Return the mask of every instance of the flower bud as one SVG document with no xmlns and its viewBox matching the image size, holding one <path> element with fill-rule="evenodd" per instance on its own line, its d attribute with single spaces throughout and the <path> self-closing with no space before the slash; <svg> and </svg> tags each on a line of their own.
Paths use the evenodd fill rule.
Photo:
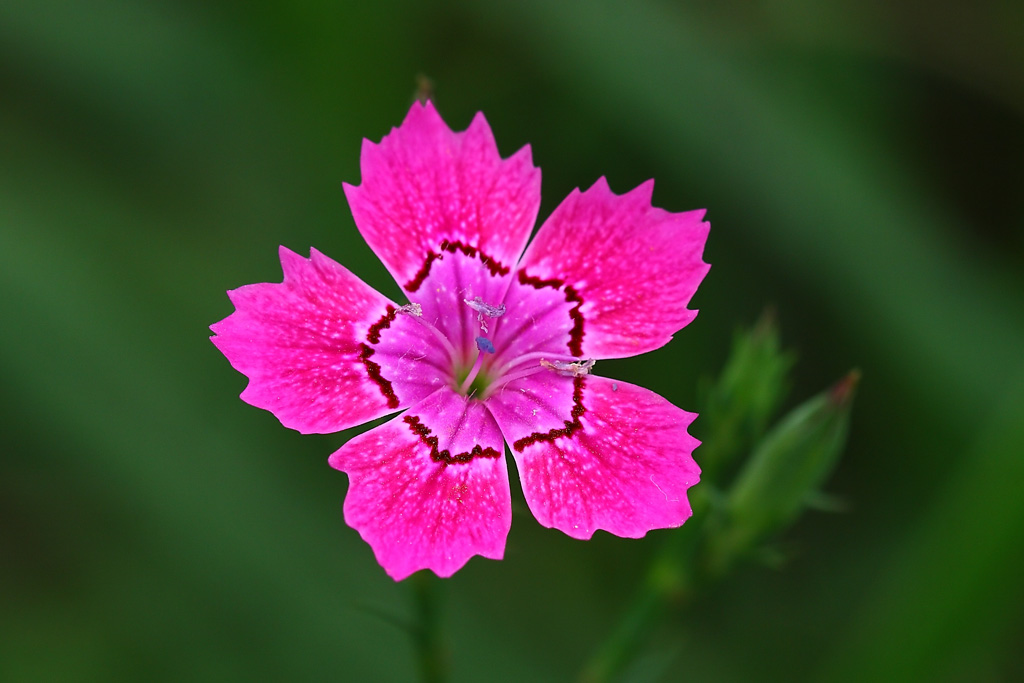
<svg viewBox="0 0 1024 683">
<path fill-rule="evenodd" d="M 764 433 L 768 424 L 788 390 L 787 376 L 794 362 L 794 354 L 781 351 L 778 327 L 771 311 L 766 311 L 753 329 L 739 333 L 735 336 L 728 361 L 716 383 L 708 389 L 702 404 L 700 425 L 707 431 L 701 435 L 703 444 L 698 454 L 705 480 L 714 481 L 716 474 L 738 455 L 748 452 Z"/>
<path fill-rule="evenodd" d="M 830 474 L 844 448 L 854 392 L 860 374 L 855 369 L 831 388 L 800 405 L 786 416 L 767 434 L 737 477 L 725 500 L 723 525 L 709 541 L 709 567 L 712 572 L 723 571 L 740 555 L 750 550 L 762 539 L 792 522 Z"/>
</svg>

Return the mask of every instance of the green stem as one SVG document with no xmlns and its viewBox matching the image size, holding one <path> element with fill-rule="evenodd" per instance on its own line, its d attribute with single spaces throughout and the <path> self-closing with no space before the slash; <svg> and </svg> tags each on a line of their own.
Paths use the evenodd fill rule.
<svg viewBox="0 0 1024 683">
<path fill-rule="evenodd" d="M 410 580 L 414 593 L 414 623 L 412 631 L 422 683 L 443 683 L 447 677 L 446 650 L 444 646 L 440 621 L 438 579 L 425 570 L 413 575 Z"/>
<path fill-rule="evenodd" d="M 652 626 L 659 621 L 665 609 L 665 605 L 658 594 L 649 590 L 643 590 L 637 597 L 619 626 L 605 642 L 594 658 L 585 667 L 580 677 L 581 683 L 603 683 L 611 680 L 632 659 L 633 655 L 650 631 Z"/>
<path fill-rule="evenodd" d="M 636 656 L 646 642 L 648 636 L 667 613 L 685 606 L 692 596 L 695 582 L 693 559 L 700 535 L 697 527 L 684 527 L 669 536 L 652 563 L 643 582 L 621 622 L 586 665 L 580 676 L 580 683 L 605 683 L 613 680 Z M 694 513 L 702 513 L 708 506 L 707 498 L 695 491 L 693 497 Z"/>
</svg>

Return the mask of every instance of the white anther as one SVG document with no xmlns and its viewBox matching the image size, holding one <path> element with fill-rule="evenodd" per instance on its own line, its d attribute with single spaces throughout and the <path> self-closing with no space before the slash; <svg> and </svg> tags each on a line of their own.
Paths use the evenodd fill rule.
<svg viewBox="0 0 1024 683">
<path fill-rule="evenodd" d="M 558 361 L 551 362 L 541 359 L 540 364 L 541 366 L 556 372 L 560 375 L 570 377 L 581 377 L 589 374 L 596 363 L 596 359 L 590 359 L 583 361 L 570 362 Z"/>
<path fill-rule="evenodd" d="M 422 308 L 420 304 L 416 303 L 410 303 L 410 304 L 399 306 L 396 312 L 409 315 L 416 317 L 422 317 Z"/>
<path fill-rule="evenodd" d="M 464 298 L 464 303 L 474 310 L 478 312 L 477 320 L 483 333 L 488 333 L 488 328 L 486 318 L 497 318 L 502 316 L 506 311 L 506 307 L 503 303 L 497 306 L 490 305 L 483 301 L 481 297 L 477 296 L 470 300 Z"/>
</svg>

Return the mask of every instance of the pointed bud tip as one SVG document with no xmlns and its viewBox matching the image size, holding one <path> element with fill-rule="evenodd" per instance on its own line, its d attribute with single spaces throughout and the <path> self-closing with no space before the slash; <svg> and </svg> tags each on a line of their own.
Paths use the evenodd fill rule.
<svg viewBox="0 0 1024 683">
<path fill-rule="evenodd" d="M 414 93 L 414 100 L 425 106 L 427 102 L 434 99 L 434 82 L 429 77 L 422 73 L 416 75 L 416 87 Z"/>
<path fill-rule="evenodd" d="M 851 402 L 857 386 L 861 377 L 861 371 L 855 368 L 851 370 L 830 389 L 830 402 L 837 407 L 843 407 Z"/>
<path fill-rule="evenodd" d="M 752 333 L 753 337 L 760 339 L 776 333 L 778 328 L 777 317 L 777 312 L 774 305 L 768 305 L 762 312 L 758 320 L 755 324 Z"/>
</svg>

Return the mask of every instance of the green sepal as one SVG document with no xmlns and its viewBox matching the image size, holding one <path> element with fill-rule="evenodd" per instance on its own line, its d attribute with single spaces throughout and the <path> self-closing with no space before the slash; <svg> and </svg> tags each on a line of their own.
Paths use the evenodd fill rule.
<svg viewBox="0 0 1024 683">
<path fill-rule="evenodd" d="M 706 558 L 708 571 L 712 574 L 724 572 L 737 559 L 755 549 L 763 539 L 792 523 L 809 501 L 820 498 L 819 489 L 836 464 L 845 446 L 854 391 L 859 378 L 858 371 L 853 371 L 832 387 L 807 401 L 790 412 L 766 435 L 742 469 L 728 493 L 719 527 L 709 535 Z"/>
</svg>

